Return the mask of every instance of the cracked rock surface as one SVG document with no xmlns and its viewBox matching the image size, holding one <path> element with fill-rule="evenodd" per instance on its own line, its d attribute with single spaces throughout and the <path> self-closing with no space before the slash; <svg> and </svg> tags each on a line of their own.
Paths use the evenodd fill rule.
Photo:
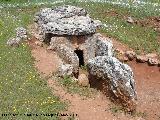
<svg viewBox="0 0 160 120">
<path fill-rule="evenodd" d="M 35 20 L 42 29 L 43 32 L 46 33 L 51 33 L 57 35 L 84 35 L 94 33 L 96 32 L 96 28 L 100 25 L 101 25 L 100 23 L 91 19 L 87 13 L 85 9 L 73 6 L 67 5 L 63 6 L 60 6 L 56 8 L 52 9 L 53 8 L 47 8 L 43 9 L 38 13 L 36 14 L 35 19 Z"/>
<path fill-rule="evenodd" d="M 137 96 L 135 88 L 135 83 L 134 81 L 132 69 L 126 64 L 121 63 L 118 59 L 114 57 L 102 56 L 98 56 L 94 58 L 89 60 L 88 67 L 89 74 L 108 81 L 109 85 L 109 86 L 111 90 L 114 94 L 116 97 L 121 98 L 125 97 L 130 100 L 132 101 L 137 99 Z"/>
</svg>

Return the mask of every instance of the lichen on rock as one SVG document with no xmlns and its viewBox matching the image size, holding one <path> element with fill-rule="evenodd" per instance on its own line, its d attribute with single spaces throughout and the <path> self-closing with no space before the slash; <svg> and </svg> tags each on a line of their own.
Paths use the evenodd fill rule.
<svg viewBox="0 0 160 120">
<path fill-rule="evenodd" d="M 132 69 L 127 65 L 120 62 L 117 58 L 113 57 L 103 56 L 98 56 L 94 58 L 89 60 L 88 67 L 89 74 L 108 81 L 110 90 L 112 91 L 115 96 L 121 99 L 123 100 L 121 101 L 125 101 L 125 99 L 127 99 L 133 103 L 136 100 L 137 96 L 135 88 L 135 83 L 134 81 Z"/>
<path fill-rule="evenodd" d="M 96 20 L 94 24 L 94 20 L 91 19 L 85 10 L 85 9 L 73 6 L 67 5 L 63 5 L 65 6 L 59 6 L 56 8 L 51 9 L 51 8 L 42 9 L 41 11 L 36 14 L 35 19 L 35 20 L 39 25 L 42 29 L 44 33 L 51 33 L 57 35 L 84 35 L 88 34 L 95 33 L 97 28 L 100 24 L 99 22 L 98 24 Z"/>
</svg>

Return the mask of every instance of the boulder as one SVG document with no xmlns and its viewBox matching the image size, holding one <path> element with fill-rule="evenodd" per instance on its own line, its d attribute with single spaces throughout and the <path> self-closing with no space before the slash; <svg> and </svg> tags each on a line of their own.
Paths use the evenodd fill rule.
<svg viewBox="0 0 160 120">
<path fill-rule="evenodd" d="M 89 86 L 89 82 L 88 77 L 84 74 L 80 74 L 78 77 L 78 84 L 85 87 Z"/>
<path fill-rule="evenodd" d="M 61 64 L 63 65 L 59 66 L 58 74 L 60 77 L 71 76 L 73 75 L 73 66 L 69 64 Z"/>
<path fill-rule="evenodd" d="M 137 100 L 137 95 L 135 87 L 135 83 L 134 81 L 132 69 L 127 65 L 122 63 L 117 59 L 114 57 L 103 56 L 99 56 L 92 59 L 90 59 L 88 65 L 88 71 L 91 76 L 95 76 L 98 78 L 104 79 L 104 80 L 108 81 L 110 90 L 114 93 L 113 94 L 124 102 L 128 101 L 126 102 L 129 104 L 135 103 L 136 98 Z M 133 107 L 135 107 L 134 105 Z"/>
<path fill-rule="evenodd" d="M 58 44 L 54 49 L 57 53 L 60 58 L 63 59 L 64 63 L 69 64 L 73 66 L 74 74 L 78 74 L 79 64 L 79 59 L 77 55 L 74 51 L 75 50 L 69 47 L 64 44 Z M 51 49 L 53 49 L 52 47 Z"/>
<path fill-rule="evenodd" d="M 47 8 L 43 9 L 35 15 L 35 20 L 44 33 L 51 33 L 55 35 L 85 35 L 95 33 L 98 26 L 100 26 L 100 23 L 91 19 L 87 13 L 85 9 L 73 6 L 67 5 L 63 5 L 65 6 L 59 6 L 55 8 L 51 9 L 52 8 Z"/>
</svg>

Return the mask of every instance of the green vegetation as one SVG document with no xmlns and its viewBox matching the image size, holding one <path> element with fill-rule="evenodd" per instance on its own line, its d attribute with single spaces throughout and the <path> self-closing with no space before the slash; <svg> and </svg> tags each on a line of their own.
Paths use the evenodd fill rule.
<svg viewBox="0 0 160 120">
<path fill-rule="evenodd" d="M 91 14 L 92 18 L 101 20 L 102 22 L 106 24 L 106 27 L 101 29 L 100 32 L 102 32 L 104 35 L 112 37 L 118 40 L 127 45 L 135 50 L 138 54 L 143 52 L 144 53 L 158 52 L 160 55 L 160 44 L 158 38 L 158 32 L 155 31 L 153 27 L 146 26 L 144 27 L 138 24 L 131 24 L 126 21 L 125 17 L 132 16 L 134 20 L 135 19 L 138 20 L 142 20 L 148 17 L 152 16 L 158 16 L 159 14 L 159 12 L 152 10 L 153 8 L 152 9 L 147 7 L 147 11 L 142 8 L 130 8 L 122 7 L 117 5 L 113 5 L 105 3 L 86 3 L 75 3 L 73 2 L 72 4 L 86 8 L 89 12 Z"/>
<path fill-rule="evenodd" d="M 51 114 L 59 112 L 63 110 L 65 110 L 66 105 L 60 101 L 58 97 L 52 95 L 51 91 L 47 86 L 47 81 L 41 78 L 35 69 L 33 64 L 34 60 L 31 55 L 31 52 L 29 46 L 25 43 L 23 43 L 20 47 L 16 48 L 13 48 L 6 46 L 6 42 L 8 38 L 12 37 L 15 33 L 14 29 L 19 26 L 23 26 L 25 27 L 32 22 L 33 16 L 33 14 L 36 10 L 36 8 L 33 8 L 29 9 L 7 9 L 1 10 L 0 21 L 0 77 L 0 113 L 0 119 L 3 120 L 15 119 L 18 120 L 28 120 L 35 119 L 39 120 L 54 119 L 58 119 L 58 117 L 56 116 L 45 116 L 42 114 Z M 11 115 L 5 116 L 1 116 L 1 114 L 19 114 L 16 116 Z M 29 118 L 28 116 L 23 114 L 32 114 Z M 40 116 L 34 116 L 33 115 L 33 114 L 38 114 Z"/>
<path fill-rule="evenodd" d="M 94 97 L 94 95 L 98 92 L 94 89 L 89 87 L 83 87 L 77 84 L 77 81 L 74 81 L 71 77 L 67 76 L 63 77 L 65 78 L 59 80 L 62 86 L 63 86 L 67 89 L 69 93 L 74 93 L 78 94 L 82 96 L 89 97 Z"/>
<path fill-rule="evenodd" d="M 133 111 L 135 112 L 127 112 L 122 106 L 113 104 L 109 104 L 110 108 L 109 106 L 109 110 L 113 113 L 111 114 L 115 115 L 119 113 L 125 113 L 127 115 L 131 115 L 133 117 L 137 117 L 146 118 L 147 117 L 147 113 L 143 112 Z"/>
</svg>

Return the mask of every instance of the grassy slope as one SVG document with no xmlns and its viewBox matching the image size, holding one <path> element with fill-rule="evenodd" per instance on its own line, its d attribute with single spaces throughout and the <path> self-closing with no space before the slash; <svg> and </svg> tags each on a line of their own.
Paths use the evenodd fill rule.
<svg viewBox="0 0 160 120">
<path fill-rule="evenodd" d="M 60 102 L 58 98 L 52 95 L 51 91 L 47 86 L 47 82 L 41 78 L 33 66 L 33 59 L 31 56 L 31 52 L 29 48 L 26 44 L 21 45 L 19 48 L 11 48 L 7 46 L 6 45 L 6 40 L 12 36 L 14 36 L 14 29 L 19 26 L 25 26 L 31 22 L 33 13 L 34 13 L 36 9 L 34 8 L 30 8 L 32 9 L 8 9 L 10 10 L 5 9 L 1 11 L 0 20 L 0 94 L 0 119 L 14 119 L 15 117 L 12 116 L 8 117 L 1 117 L 1 114 L 4 113 L 8 114 L 9 113 L 17 113 L 21 114 L 28 113 L 39 113 L 37 114 L 46 113 L 50 113 L 59 112 L 60 110 L 64 110 L 65 106 L 64 104 Z M 21 119 L 25 120 L 30 119 L 36 119 L 40 120 L 51 119 L 50 117 L 45 117 L 41 116 L 35 117 L 27 117 L 24 115 L 20 116 L 17 116 L 16 115 L 16 120 Z M 56 119 L 56 117 L 52 117 L 52 119 Z"/>
<path fill-rule="evenodd" d="M 132 48 L 138 53 L 144 52 L 145 53 L 156 52 L 160 53 L 160 49 L 158 39 L 157 41 L 158 34 L 153 28 L 149 27 L 143 27 L 139 25 L 135 25 L 127 23 L 123 17 L 121 17 L 113 15 L 108 15 L 107 13 L 113 12 L 117 13 L 121 16 L 131 16 L 134 18 L 139 19 L 143 19 L 150 16 L 158 16 L 159 14 L 160 13 L 156 11 L 149 8 L 146 9 L 142 8 L 136 8 L 138 9 L 132 8 L 126 8 L 115 5 L 100 3 L 73 3 L 73 4 L 84 7 L 85 8 L 88 10 L 92 17 L 93 18 L 101 20 L 104 24 L 105 23 L 108 27 L 101 29 L 101 32 L 107 35 L 115 38 L 123 43 L 127 44 L 128 46 Z"/>
</svg>

